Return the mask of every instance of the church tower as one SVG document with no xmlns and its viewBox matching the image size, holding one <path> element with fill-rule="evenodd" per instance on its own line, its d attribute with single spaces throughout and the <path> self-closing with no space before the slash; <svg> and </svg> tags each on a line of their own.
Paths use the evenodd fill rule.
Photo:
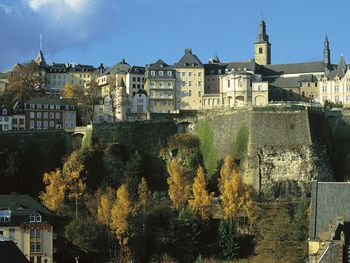
<svg viewBox="0 0 350 263">
<path fill-rule="evenodd" d="M 331 64 L 330 53 L 329 43 L 327 35 L 326 35 L 324 43 L 324 50 L 323 52 L 324 60 L 323 60 L 326 67 L 327 67 Z"/>
<path fill-rule="evenodd" d="M 260 65 L 264 65 L 271 64 L 271 45 L 269 41 L 269 37 L 266 33 L 266 25 L 264 20 L 261 20 L 259 27 L 259 34 L 257 38 L 257 40 L 255 44 L 255 62 Z"/>
</svg>

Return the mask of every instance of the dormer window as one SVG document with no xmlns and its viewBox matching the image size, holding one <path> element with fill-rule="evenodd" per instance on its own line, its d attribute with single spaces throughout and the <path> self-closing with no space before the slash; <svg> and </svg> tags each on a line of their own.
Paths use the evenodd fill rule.
<svg viewBox="0 0 350 263">
<path fill-rule="evenodd" d="M 7 209 L 0 209 L 0 222 L 10 222 L 11 220 L 11 210 Z"/>
<path fill-rule="evenodd" d="M 7 115 L 7 110 L 5 109 L 2 110 L 2 115 Z"/>
<path fill-rule="evenodd" d="M 37 212 L 33 212 L 35 213 L 31 214 L 29 219 L 30 223 L 41 222 L 42 222 L 42 216 Z"/>
<path fill-rule="evenodd" d="M 163 76 L 164 74 L 164 72 L 163 71 L 159 71 L 159 76 Z"/>
</svg>

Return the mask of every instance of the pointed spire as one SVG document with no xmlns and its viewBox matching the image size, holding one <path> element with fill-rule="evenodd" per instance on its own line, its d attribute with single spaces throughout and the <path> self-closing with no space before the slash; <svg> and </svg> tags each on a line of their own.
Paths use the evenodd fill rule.
<svg viewBox="0 0 350 263">
<path fill-rule="evenodd" d="M 329 49 L 329 43 L 327 34 L 326 34 L 324 42 L 324 49 Z"/>
<path fill-rule="evenodd" d="M 341 56 L 338 66 L 338 71 L 341 73 L 345 73 L 347 67 L 346 66 L 345 58 L 344 57 L 342 53 Z"/>
<path fill-rule="evenodd" d="M 260 21 L 259 28 L 259 32 L 256 43 L 263 42 L 269 42 L 269 37 L 266 33 L 266 24 L 264 20 L 263 19 Z"/>
<path fill-rule="evenodd" d="M 38 65 L 47 65 L 45 59 L 44 55 L 41 49 L 40 49 L 38 53 L 38 54 L 34 60 Z"/>
</svg>

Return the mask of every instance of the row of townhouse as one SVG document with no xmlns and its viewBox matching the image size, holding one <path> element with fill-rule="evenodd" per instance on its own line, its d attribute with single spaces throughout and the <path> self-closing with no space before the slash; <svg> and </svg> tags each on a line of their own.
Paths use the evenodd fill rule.
<svg viewBox="0 0 350 263">
<path fill-rule="evenodd" d="M 0 131 L 23 130 L 38 130 L 61 129 L 72 129 L 76 127 L 76 121 L 77 117 L 76 112 L 76 107 L 72 99 L 68 99 L 52 97 L 45 97 L 41 98 L 31 98 L 25 105 L 24 110 L 16 110 L 5 107 L 0 108 Z"/>
<path fill-rule="evenodd" d="M 107 69 L 102 64 L 97 68 L 88 65 L 72 64 L 56 64 L 48 65 L 41 50 L 35 60 L 46 75 L 46 89 L 48 94 L 59 94 L 67 83 L 74 85 L 83 85 L 87 87 L 94 81 L 101 89 L 101 103 L 97 105 L 94 118 L 94 122 L 107 122 L 129 120 L 142 120 L 148 117 L 150 113 L 175 113 L 181 110 L 194 110 L 227 107 L 263 106 L 272 101 L 299 101 L 324 103 L 325 100 L 340 102 L 347 106 L 350 99 L 347 71 L 348 67 L 343 56 L 339 64 L 331 64 L 331 53 L 327 36 L 324 41 L 323 52 L 323 59 L 318 61 L 281 64 L 272 64 L 271 45 L 264 20 L 259 23 L 259 31 L 254 47 L 254 58 L 241 62 L 221 62 L 217 56 L 204 63 L 189 49 L 185 49 L 184 55 L 174 64 L 167 63 L 160 59 L 153 63 L 142 66 L 131 66 L 123 59 L 115 65 Z M 117 94 L 111 95 L 111 90 Z M 117 105 L 116 111 L 112 105 Z"/>
</svg>

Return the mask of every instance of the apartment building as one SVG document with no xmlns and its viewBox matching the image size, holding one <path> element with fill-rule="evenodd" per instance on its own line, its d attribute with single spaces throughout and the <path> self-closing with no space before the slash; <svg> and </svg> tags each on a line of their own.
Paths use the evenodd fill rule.
<svg viewBox="0 0 350 263">
<path fill-rule="evenodd" d="M 4 107 L 0 108 L 0 132 L 3 131 L 8 131 L 12 130 L 12 121 L 13 123 L 12 110 L 9 108 Z"/>
</svg>

